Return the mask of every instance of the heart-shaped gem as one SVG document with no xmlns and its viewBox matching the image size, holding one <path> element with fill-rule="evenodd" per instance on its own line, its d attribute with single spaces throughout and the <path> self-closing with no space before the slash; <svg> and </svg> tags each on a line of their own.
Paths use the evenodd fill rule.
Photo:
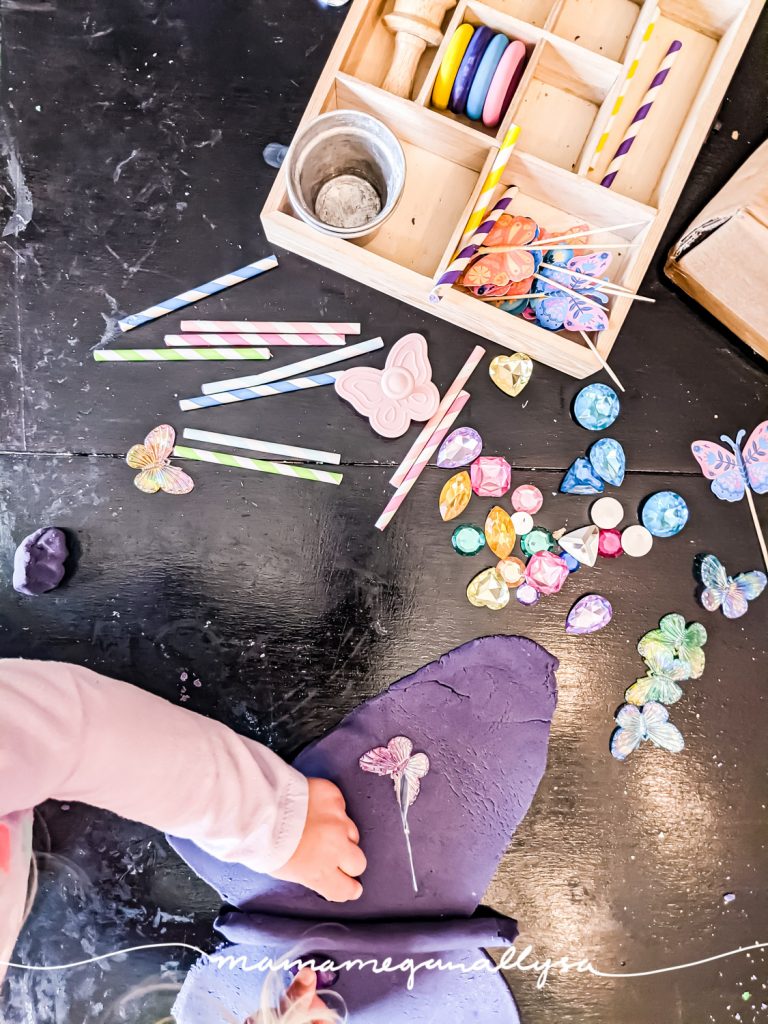
<svg viewBox="0 0 768 1024">
<path fill-rule="evenodd" d="M 476 607 L 485 607 L 495 611 L 503 609 L 508 603 L 510 599 L 510 589 L 493 566 L 481 572 L 472 580 L 467 588 L 467 597 L 470 603 Z"/>
<path fill-rule="evenodd" d="M 497 387 L 505 393 L 513 397 L 518 396 L 527 385 L 531 377 L 533 369 L 533 362 L 527 354 L 517 352 L 510 355 L 501 355 L 494 358 L 490 363 L 489 372 L 491 379 Z"/>
</svg>

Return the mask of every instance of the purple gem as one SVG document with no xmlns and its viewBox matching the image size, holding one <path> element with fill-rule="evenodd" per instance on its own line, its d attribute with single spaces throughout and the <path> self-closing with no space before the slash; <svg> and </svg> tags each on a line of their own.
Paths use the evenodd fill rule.
<svg viewBox="0 0 768 1024">
<path fill-rule="evenodd" d="M 482 439 L 479 433 L 471 427 L 460 427 L 450 433 L 445 439 L 439 449 L 436 461 L 439 468 L 453 469 L 468 465 L 480 455 L 483 445 Z"/>
<path fill-rule="evenodd" d="M 531 607 L 537 605 L 541 595 L 533 586 L 528 583 L 522 583 L 515 591 L 515 596 L 519 603 L 525 606 Z"/>
<path fill-rule="evenodd" d="M 584 635 L 599 631 L 607 626 L 612 618 L 612 606 L 607 599 L 599 595 L 587 595 L 578 601 L 569 612 L 566 623 L 566 633 L 573 635 Z"/>
</svg>

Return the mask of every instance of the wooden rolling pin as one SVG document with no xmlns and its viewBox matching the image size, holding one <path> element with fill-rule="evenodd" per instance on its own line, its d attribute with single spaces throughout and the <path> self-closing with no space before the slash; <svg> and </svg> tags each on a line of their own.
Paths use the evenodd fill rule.
<svg viewBox="0 0 768 1024">
<path fill-rule="evenodd" d="M 391 66 L 382 84 L 382 88 L 398 96 L 410 98 L 419 61 L 427 46 L 438 47 L 443 38 L 442 25 L 446 12 L 456 4 L 456 0 L 396 0 L 394 10 L 383 18 L 386 27 L 395 35 L 395 50 Z"/>
</svg>

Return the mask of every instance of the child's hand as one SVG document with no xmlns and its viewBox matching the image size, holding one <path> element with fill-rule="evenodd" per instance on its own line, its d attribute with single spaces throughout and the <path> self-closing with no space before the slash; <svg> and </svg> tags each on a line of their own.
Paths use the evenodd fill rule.
<svg viewBox="0 0 768 1024">
<path fill-rule="evenodd" d="M 301 1017 L 302 1021 L 317 1012 L 317 1020 L 313 1020 L 313 1024 L 319 1024 L 332 1018 L 337 1021 L 336 1015 L 329 1014 L 329 1009 L 317 994 L 317 975 L 309 968 L 303 968 L 295 977 L 280 1003 L 280 1014 L 287 1014 L 293 1009 L 295 1013 L 299 1006 L 308 1017 Z M 263 1019 L 263 1013 L 258 1013 L 246 1019 L 245 1024 L 259 1024 Z"/>
<path fill-rule="evenodd" d="M 356 879 L 366 868 L 366 858 L 359 846 L 359 831 L 346 813 L 343 795 L 336 785 L 327 780 L 309 778 L 309 797 L 307 817 L 302 837 L 294 854 L 284 867 L 272 873 L 276 878 L 301 884 L 313 890 L 330 901 L 341 902 L 358 899 L 362 894 L 362 885 Z"/>
</svg>

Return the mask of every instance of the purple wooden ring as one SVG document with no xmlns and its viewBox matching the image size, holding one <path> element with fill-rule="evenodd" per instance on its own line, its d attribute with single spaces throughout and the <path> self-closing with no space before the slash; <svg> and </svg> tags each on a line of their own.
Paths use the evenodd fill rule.
<svg viewBox="0 0 768 1024">
<path fill-rule="evenodd" d="M 495 33 L 488 26 L 479 26 L 474 32 L 458 70 L 451 93 L 449 104 L 450 110 L 457 114 L 465 113 L 466 105 L 470 90 L 481 60 Z"/>
</svg>

